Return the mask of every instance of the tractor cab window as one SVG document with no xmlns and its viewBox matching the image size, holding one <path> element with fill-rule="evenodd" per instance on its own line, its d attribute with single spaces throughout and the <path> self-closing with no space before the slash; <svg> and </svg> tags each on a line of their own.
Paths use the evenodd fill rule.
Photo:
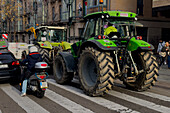
<svg viewBox="0 0 170 113">
<path fill-rule="evenodd" d="M 66 40 L 65 36 L 66 38 L 66 31 L 64 30 L 58 29 L 54 29 L 56 30 L 49 30 L 49 38 L 51 41 L 52 42 L 58 42 L 65 41 Z"/>
<path fill-rule="evenodd" d="M 107 19 L 106 18 L 105 23 L 111 24 L 109 25 L 115 27 L 117 31 L 120 35 L 120 37 L 123 37 L 121 38 L 126 37 L 132 37 L 136 36 L 136 26 L 134 21 L 130 20 L 126 20 L 126 21 L 122 19 L 115 19 L 109 18 L 111 19 Z M 103 24 L 105 25 L 104 28 L 109 26 L 107 24 Z"/>
<path fill-rule="evenodd" d="M 95 31 L 94 33 L 95 27 L 95 21 L 96 23 L 95 19 L 90 19 L 86 24 L 85 32 L 84 36 L 85 40 L 89 40 L 87 39 L 94 37 L 95 35 Z"/>
<path fill-rule="evenodd" d="M 96 27 L 95 32 L 95 36 L 101 35 L 102 33 L 103 28 L 102 25 L 103 27 L 102 23 L 103 25 L 102 20 L 103 19 L 99 18 L 96 20 Z"/>
</svg>

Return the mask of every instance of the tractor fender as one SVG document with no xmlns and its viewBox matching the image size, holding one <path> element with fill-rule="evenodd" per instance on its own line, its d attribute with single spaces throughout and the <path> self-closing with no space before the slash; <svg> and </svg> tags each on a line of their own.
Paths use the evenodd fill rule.
<svg viewBox="0 0 170 113">
<path fill-rule="evenodd" d="M 75 60 L 72 54 L 68 52 L 60 52 L 59 54 L 63 59 L 65 63 L 67 71 L 68 72 L 75 72 L 76 69 Z"/>
<path fill-rule="evenodd" d="M 118 48 L 117 46 L 109 45 L 104 46 L 105 43 L 106 45 L 106 41 L 104 44 L 102 44 L 98 41 L 94 40 L 89 40 L 85 42 L 84 42 L 81 47 L 81 50 L 87 46 L 97 47 L 102 50 L 107 51 L 111 51 L 119 49 Z M 105 41 L 104 39 L 103 43 Z"/>
<path fill-rule="evenodd" d="M 63 50 L 70 50 L 71 48 L 71 44 L 67 42 L 61 42 Z"/>
<path fill-rule="evenodd" d="M 38 42 L 37 44 L 42 48 L 48 49 L 52 49 L 52 46 L 50 42 L 46 41 L 44 42 Z"/>
<path fill-rule="evenodd" d="M 127 49 L 130 51 L 140 50 L 145 51 L 151 51 L 155 48 L 154 47 L 151 43 L 150 45 L 149 43 L 142 40 L 136 40 L 135 38 L 131 38 L 133 39 L 130 39 Z"/>
</svg>

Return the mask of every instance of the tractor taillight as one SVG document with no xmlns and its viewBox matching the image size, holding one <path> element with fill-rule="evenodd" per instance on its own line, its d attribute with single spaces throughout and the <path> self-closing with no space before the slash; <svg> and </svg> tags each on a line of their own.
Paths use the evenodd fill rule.
<svg viewBox="0 0 170 113">
<path fill-rule="evenodd" d="M 102 38 L 100 34 L 98 37 L 98 39 L 101 39 Z"/>
<path fill-rule="evenodd" d="M 139 40 L 142 40 L 142 36 L 137 36 L 138 41 Z"/>
<path fill-rule="evenodd" d="M 105 37 L 107 36 L 103 35 L 103 39 L 107 38 Z"/>
</svg>

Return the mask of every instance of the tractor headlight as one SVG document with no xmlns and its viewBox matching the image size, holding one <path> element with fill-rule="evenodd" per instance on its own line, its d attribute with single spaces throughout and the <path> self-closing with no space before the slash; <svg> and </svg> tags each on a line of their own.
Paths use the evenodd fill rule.
<svg viewBox="0 0 170 113">
<path fill-rule="evenodd" d="M 44 30 L 43 35 L 46 36 L 47 34 L 46 30 L 45 32 Z"/>
</svg>

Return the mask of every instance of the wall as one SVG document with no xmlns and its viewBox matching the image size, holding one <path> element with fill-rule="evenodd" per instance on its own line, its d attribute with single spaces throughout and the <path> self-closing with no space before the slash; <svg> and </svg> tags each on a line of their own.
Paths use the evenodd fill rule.
<svg viewBox="0 0 170 113">
<path fill-rule="evenodd" d="M 110 10 L 119 10 L 124 11 L 135 12 L 136 14 L 137 9 L 136 11 L 137 7 L 137 0 L 110 0 Z"/>
</svg>

